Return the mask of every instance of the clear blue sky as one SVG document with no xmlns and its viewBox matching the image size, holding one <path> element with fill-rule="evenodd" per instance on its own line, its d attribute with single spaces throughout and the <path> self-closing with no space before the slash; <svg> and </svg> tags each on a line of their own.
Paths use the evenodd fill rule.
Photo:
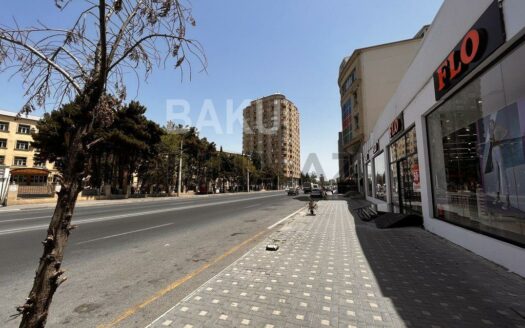
<svg viewBox="0 0 525 328">
<path fill-rule="evenodd" d="M 309 154 L 316 153 L 328 178 L 334 177 L 338 170 L 338 163 L 332 156 L 337 150 L 337 137 L 341 127 L 341 119 L 337 81 L 339 65 L 343 57 L 351 54 L 354 49 L 413 37 L 422 25 L 430 23 L 444 0 L 368 0 L 364 1 L 346 0 L 315 1 L 310 0 L 193 0 L 193 13 L 198 25 L 189 31 L 190 37 L 197 39 L 204 45 L 209 64 L 207 73 L 194 73 L 191 81 L 185 79 L 182 83 L 178 72 L 169 69 L 165 71 L 157 70 L 146 83 L 141 82 L 138 95 L 134 92 L 135 81 L 131 78 L 128 95 L 148 106 L 148 117 L 164 125 L 166 121 L 166 104 L 168 99 L 185 99 L 191 106 L 191 115 L 195 123 L 205 100 L 210 99 L 218 116 L 223 133 L 216 133 L 212 127 L 204 128 L 200 133 L 227 150 L 240 152 L 242 148 L 242 125 L 237 121 L 232 133 L 226 133 L 226 106 L 228 98 L 232 100 L 235 110 L 244 101 L 279 92 L 287 96 L 299 108 L 301 117 L 301 162 L 305 161 Z M 0 21 L 7 24 L 14 16 L 22 27 L 38 19 L 51 25 L 66 23 L 72 19 L 56 11 L 53 0 L 20 0 L 5 2 L 0 13 Z M 3 74 L 0 78 L 0 108 L 17 111 L 24 103 L 20 81 Z"/>
</svg>

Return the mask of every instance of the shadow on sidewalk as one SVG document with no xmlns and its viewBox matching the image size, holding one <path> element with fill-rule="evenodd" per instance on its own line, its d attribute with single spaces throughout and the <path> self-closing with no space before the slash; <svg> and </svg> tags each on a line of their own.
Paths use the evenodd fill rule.
<svg viewBox="0 0 525 328">
<path fill-rule="evenodd" d="M 462 248 L 419 228 L 376 229 L 374 222 L 363 222 L 354 214 L 357 236 L 365 256 L 383 296 L 390 299 L 400 317 L 410 327 L 525 327 L 525 279 L 507 272 L 502 268 Z M 349 207 L 356 206 L 355 200 L 347 200 Z"/>
</svg>

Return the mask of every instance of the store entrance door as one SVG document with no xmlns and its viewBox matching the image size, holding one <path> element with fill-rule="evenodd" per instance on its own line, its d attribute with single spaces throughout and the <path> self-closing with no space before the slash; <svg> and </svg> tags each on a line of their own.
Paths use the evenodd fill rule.
<svg viewBox="0 0 525 328">
<path fill-rule="evenodd" d="M 411 213 L 411 207 L 412 183 L 412 176 L 407 158 L 401 160 L 397 163 L 399 167 L 400 177 L 399 175 L 400 191 L 401 189 L 400 196 L 400 205 L 401 213 Z"/>
<path fill-rule="evenodd" d="M 393 211 L 397 213 L 418 214 L 422 214 L 419 178 L 419 168 L 418 163 L 416 142 L 415 129 L 412 128 L 404 135 L 390 145 L 390 152 L 391 162 L 390 166 L 391 178 L 391 186 Z"/>
<path fill-rule="evenodd" d="M 396 162 L 392 164 L 392 182 L 393 186 L 392 191 L 392 200 L 394 208 L 394 212 L 403 213 L 411 213 L 412 211 L 411 207 L 412 181 L 412 176 L 408 160 L 406 158 Z"/>
<path fill-rule="evenodd" d="M 401 211 L 401 203 L 402 205 L 401 198 L 402 190 L 400 184 L 401 186 L 399 179 L 399 162 L 395 162 L 390 165 L 391 178 L 391 183 L 393 212 L 398 213 Z"/>
</svg>

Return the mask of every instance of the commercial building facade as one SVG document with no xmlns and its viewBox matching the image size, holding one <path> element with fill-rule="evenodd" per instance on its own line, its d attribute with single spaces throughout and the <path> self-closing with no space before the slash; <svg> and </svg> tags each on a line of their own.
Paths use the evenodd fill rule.
<svg viewBox="0 0 525 328">
<path fill-rule="evenodd" d="M 342 148 L 340 168 L 340 180 L 360 185 L 358 190 L 363 191 L 362 150 L 362 145 L 388 101 L 395 91 L 403 74 L 413 58 L 419 46 L 427 27 L 424 27 L 414 38 L 355 50 L 351 56 L 344 58 L 340 66 L 338 82 L 340 93 L 340 99 L 342 118 Z"/>
<path fill-rule="evenodd" d="M 415 57 L 403 77 L 395 93 L 385 107 L 364 144 L 363 159 L 367 177 L 365 185 L 367 198 L 383 209 L 422 215 L 426 229 L 493 261 L 525 277 L 525 64 L 525 2 L 518 0 L 481 0 L 474 2 L 445 0 L 426 35 Z"/>
<path fill-rule="evenodd" d="M 249 155 L 255 152 L 259 154 L 263 168 L 271 168 L 280 176 L 289 181 L 282 181 L 282 183 L 295 181 L 300 178 L 300 137 L 299 112 L 296 106 L 282 94 L 275 94 L 252 101 L 250 105 L 243 112 L 243 153 Z"/>
</svg>

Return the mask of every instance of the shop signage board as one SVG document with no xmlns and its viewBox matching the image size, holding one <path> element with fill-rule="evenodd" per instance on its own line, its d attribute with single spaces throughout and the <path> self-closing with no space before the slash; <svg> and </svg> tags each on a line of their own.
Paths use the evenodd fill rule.
<svg viewBox="0 0 525 328">
<path fill-rule="evenodd" d="M 380 147 L 379 142 L 376 142 L 373 147 L 372 150 L 373 154 L 377 153 L 380 149 Z"/>
<path fill-rule="evenodd" d="M 389 128 L 390 134 L 390 138 L 392 138 L 394 137 L 404 130 L 403 114 L 401 113 L 390 125 L 390 130 Z"/>
<path fill-rule="evenodd" d="M 433 75 L 436 102 L 440 99 L 469 73 L 472 71 L 498 48 L 505 42 L 505 34 L 501 11 L 498 1 L 495 0 L 481 16 L 439 66 L 436 70 Z"/>
</svg>

